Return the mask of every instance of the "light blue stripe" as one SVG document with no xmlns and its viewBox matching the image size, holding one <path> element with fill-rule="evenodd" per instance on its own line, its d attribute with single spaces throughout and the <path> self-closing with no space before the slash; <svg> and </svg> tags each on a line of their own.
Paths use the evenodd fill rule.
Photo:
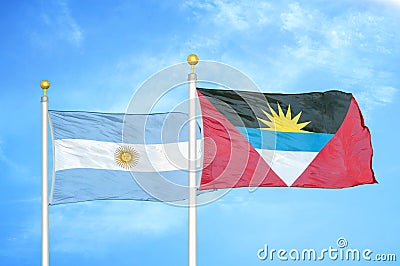
<svg viewBox="0 0 400 266">
<path fill-rule="evenodd" d="M 108 170 L 88 169 L 71 169 L 58 171 L 57 170 L 55 180 L 54 189 L 51 205 L 95 200 L 127 199 L 151 201 L 158 201 L 142 190 L 134 180 L 129 172 Z"/>
<path fill-rule="evenodd" d="M 160 201 L 144 191 L 137 183 L 130 172 L 114 170 L 92 169 L 70 169 L 66 170 L 61 170 L 56 172 L 54 189 L 51 205 L 98 200 L 130 200 L 153 201 Z M 168 172 L 150 173 L 137 173 L 139 180 L 153 179 L 157 182 L 158 178 L 164 179 L 174 184 L 183 186 L 187 186 L 188 180 L 188 173 L 185 171 L 166 171 Z M 170 190 L 165 193 L 171 193 L 170 197 L 179 200 L 188 199 L 187 193 L 188 189 L 184 189 L 184 192 L 179 195 Z M 160 191 L 165 190 L 164 186 L 157 187 Z M 198 195 L 209 191 L 198 191 Z"/>
<path fill-rule="evenodd" d="M 120 142 L 136 144 L 149 144 L 172 143 L 188 141 L 188 126 L 187 122 L 188 118 L 187 114 L 181 113 L 164 113 L 143 115 L 139 114 L 133 114 L 129 115 L 121 114 L 114 114 L 87 112 L 75 112 L 49 111 L 49 113 L 54 139 L 83 139 L 112 142 Z M 198 126 L 197 138 L 200 138 L 200 131 Z"/>
<path fill-rule="evenodd" d="M 257 149 L 279 150 L 286 151 L 296 151 L 315 152 L 319 152 L 329 141 L 335 134 L 315 133 L 285 132 L 278 132 L 266 130 L 262 130 L 254 128 L 238 127 L 237 128 L 253 147 Z"/>
</svg>

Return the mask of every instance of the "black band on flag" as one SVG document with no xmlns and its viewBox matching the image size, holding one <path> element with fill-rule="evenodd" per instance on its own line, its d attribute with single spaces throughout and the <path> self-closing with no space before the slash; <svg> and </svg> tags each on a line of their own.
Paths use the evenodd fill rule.
<svg viewBox="0 0 400 266">
<path fill-rule="evenodd" d="M 244 91 L 226 90 L 219 90 L 198 88 L 198 91 L 202 93 L 215 107 L 219 111 L 235 126 L 243 126 L 249 128 L 261 128 L 267 126 L 260 121 L 260 118 L 269 121 L 265 113 L 272 115 L 271 107 L 279 116 L 279 108 L 286 117 L 290 106 L 291 119 L 300 114 L 298 122 L 307 124 L 301 129 L 309 132 L 335 134 L 341 125 L 347 113 L 352 98 L 352 94 L 339 91 L 315 92 L 310 93 L 294 94 L 266 93 Z M 231 110 L 236 112 L 234 115 Z"/>
</svg>

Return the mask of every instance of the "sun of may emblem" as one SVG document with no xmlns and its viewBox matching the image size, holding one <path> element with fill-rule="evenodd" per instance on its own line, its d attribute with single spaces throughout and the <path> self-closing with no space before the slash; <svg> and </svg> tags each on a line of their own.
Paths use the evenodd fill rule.
<svg viewBox="0 0 400 266">
<path fill-rule="evenodd" d="M 279 103 L 277 103 L 278 109 L 278 115 L 273 108 L 269 104 L 268 106 L 271 113 L 269 113 L 262 109 L 263 112 L 269 120 L 269 121 L 258 117 L 256 118 L 269 127 L 263 128 L 263 127 L 259 129 L 263 130 L 267 130 L 285 132 L 294 132 L 313 133 L 309 131 L 301 130 L 311 122 L 311 121 L 300 123 L 298 123 L 302 112 L 298 113 L 295 117 L 292 118 L 291 109 L 289 104 L 287 111 L 285 116 Z"/>
<path fill-rule="evenodd" d="M 115 158 L 115 162 L 121 167 L 127 169 L 132 169 L 138 163 L 139 159 L 139 153 L 131 146 L 120 146 L 115 152 L 114 156 Z"/>
</svg>

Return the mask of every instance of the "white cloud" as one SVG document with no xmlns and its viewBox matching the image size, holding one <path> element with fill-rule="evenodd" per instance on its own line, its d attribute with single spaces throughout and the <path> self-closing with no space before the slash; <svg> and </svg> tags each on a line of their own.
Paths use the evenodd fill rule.
<svg viewBox="0 0 400 266">
<path fill-rule="evenodd" d="M 383 85 L 393 80 L 394 74 L 387 70 L 383 58 L 389 56 L 396 56 L 396 44 L 398 40 L 393 34 L 394 22 L 391 18 L 384 17 L 381 13 L 368 10 L 357 11 L 350 9 L 333 16 L 323 10 L 317 10 L 295 3 L 288 5 L 288 11 L 284 11 L 280 16 L 282 25 L 281 30 L 293 37 L 294 43 L 285 44 L 276 60 L 275 64 L 282 68 L 288 78 L 280 82 L 283 87 L 295 83 L 306 83 L 307 75 L 314 72 L 326 75 L 326 89 L 334 88 L 351 91 L 359 95 L 361 101 L 365 101 L 371 107 L 383 104 L 390 104 L 396 90 L 391 86 Z M 282 75 L 275 73 L 275 77 L 282 79 Z M 370 105 L 371 100 L 376 103 Z"/>
<path fill-rule="evenodd" d="M 265 1 L 258 1 L 254 0 L 248 1 L 243 1 L 237 0 L 233 1 L 219 0 L 209 0 L 204 2 L 196 1 L 189 1 L 185 2 L 184 6 L 193 10 L 193 14 L 199 18 L 197 19 L 203 20 L 205 16 L 200 17 L 198 12 L 208 12 L 207 17 L 211 19 L 216 26 L 224 28 L 225 31 L 236 30 L 246 30 L 250 28 L 264 26 L 270 22 L 268 15 L 270 13 L 271 5 Z"/>
<path fill-rule="evenodd" d="M 379 4 L 385 4 L 391 6 L 389 7 L 393 7 L 400 8 L 400 0 L 372 0 L 370 1 L 375 2 Z"/>
<path fill-rule="evenodd" d="M 398 89 L 390 86 L 376 86 L 370 87 L 360 89 L 355 92 L 354 95 L 360 106 L 360 108 L 366 121 L 369 122 L 374 114 L 373 110 L 376 108 L 392 103 L 397 95 Z"/>
<path fill-rule="evenodd" d="M 393 35 L 386 19 L 382 16 L 374 14 L 368 11 L 361 12 L 359 11 L 348 11 L 335 17 L 331 17 L 318 11 L 301 6 L 297 3 L 289 5 L 289 12 L 283 12 L 280 16 L 282 23 L 282 29 L 291 33 L 297 41 L 299 49 L 312 45 L 315 50 L 330 50 L 333 56 L 339 48 L 347 50 L 352 49 L 357 52 L 362 51 L 390 52 L 389 48 L 384 46 Z M 306 39 L 312 41 L 303 42 Z"/>
<path fill-rule="evenodd" d="M 314 15 L 308 10 L 301 8 L 298 3 L 293 3 L 288 5 L 289 11 L 290 12 L 285 12 L 280 15 L 280 17 L 282 21 L 282 29 L 287 30 L 296 30 L 301 29 L 301 31 L 308 30 L 312 29 L 312 27 L 316 18 L 316 16 Z"/>
<path fill-rule="evenodd" d="M 381 87 L 376 89 L 375 92 L 375 99 L 384 104 L 391 103 L 392 103 L 395 96 L 398 90 L 393 87 L 389 86 L 384 86 L 386 87 Z"/>
<path fill-rule="evenodd" d="M 65 41 L 75 46 L 80 47 L 84 39 L 84 33 L 82 29 L 71 14 L 71 11 L 66 0 L 56 0 L 45 4 L 44 10 L 40 15 L 42 20 L 43 26 L 42 28 L 37 30 L 32 33 L 31 37 L 35 43 L 41 46 L 48 47 L 50 40 L 60 40 Z"/>
<path fill-rule="evenodd" d="M 380 87 L 373 87 L 362 90 L 361 90 L 357 94 L 358 98 L 361 100 L 366 109 L 371 109 L 377 106 L 379 106 L 389 104 L 393 102 L 398 90 L 396 88 L 389 86 L 384 86 Z"/>
</svg>

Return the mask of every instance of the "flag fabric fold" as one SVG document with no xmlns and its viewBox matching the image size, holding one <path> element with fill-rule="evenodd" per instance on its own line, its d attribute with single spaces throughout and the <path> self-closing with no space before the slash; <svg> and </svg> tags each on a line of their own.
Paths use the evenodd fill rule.
<svg viewBox="0 0 400 266">
<path fill-rule="evenodd" d="M 50 122 L 53 140 L 53 160 L 54 168 L 51 198 L 51 205 L 94 200 L 124 199 L 154 201 L 172 201 L 183 200 L 187 198 L 187 159 L 188 141 L 187 114 L 179 113 L 169 113 L 138 115 L 134 114 L 114 114 L 87 112 L 49 111 Z"/>
<path fill-rule="evenodd" d="M 288 186 L 295 187 L 340 188 L 376 183 L 372 167 L 372 150 L 370 134 L 364 122 L 356 101 L 351 94 L 338 91 L 319 92 L 298 94 L 278 94 L 243 91 L 207 89 L 197 88 L 202 113 L 204 140 L 204 163 L 200 189 L 211 189 L 241 187 L 261 187 L 265 186 L 284 187 Z"/>
</svg>

